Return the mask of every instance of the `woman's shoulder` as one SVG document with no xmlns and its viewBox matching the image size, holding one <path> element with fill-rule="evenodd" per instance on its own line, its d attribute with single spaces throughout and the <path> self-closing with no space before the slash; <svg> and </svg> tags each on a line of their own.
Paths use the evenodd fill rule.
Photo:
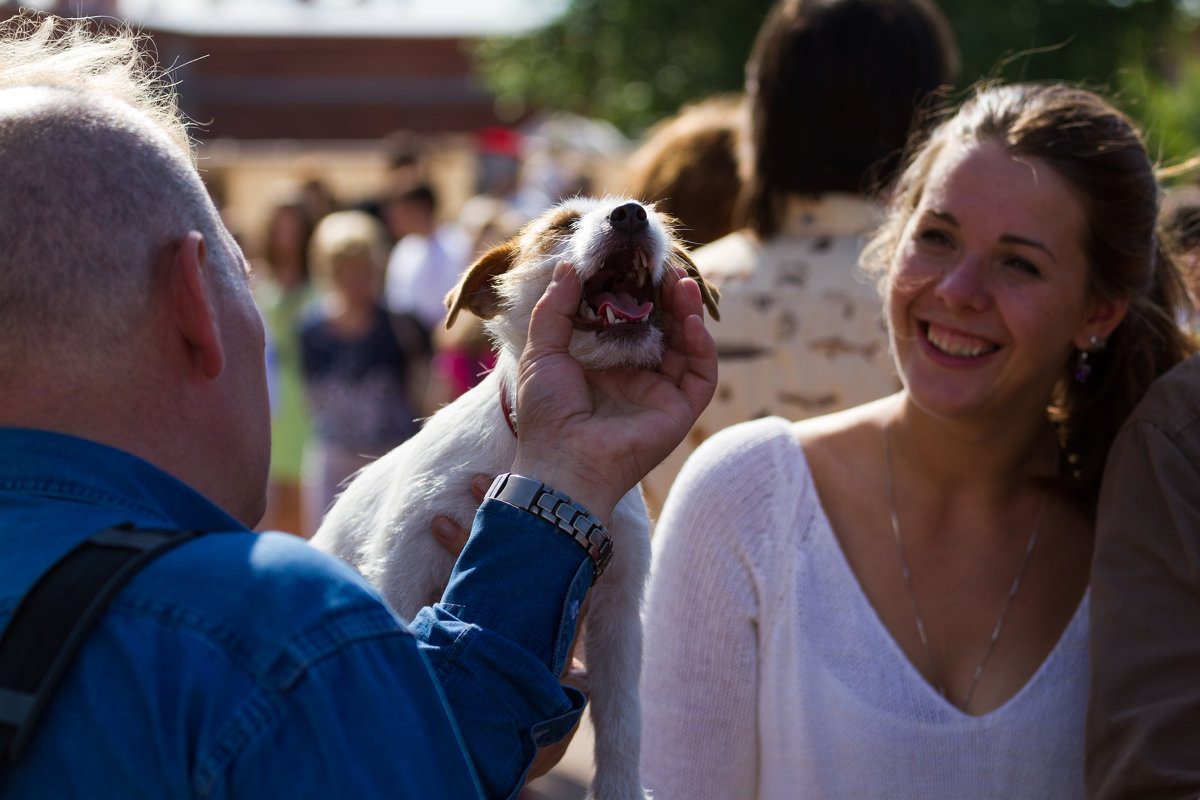
<svg viewBox="0 0 1200 800">
<path fill-rule="evenodd" d="M 798 470 L 802 475 L 818 469 L 817 464 L 832 461 L 852 461 L 859 452 L 875 450 L 879 440 L 882 420 L 894 404 L 894 398 L 883 399 L 834 413 L 793 422 L 777 416 L 766 417 L 729 426 L 717 432 L 700 445 L 688 461 L 690 465 L 719 481 L 746 474 L 762 476 L 765 471 L 780 470 L 789 473 Z"/>
<path fill-rule="evenodd" d="M 691 459 L 723 471 L 737 471 L 743 469 L 743 464 L 747 462 L 758 465 L 757 469 L 780 460 L 803 460 L 803 453 L 793 432 L 793 423 L 781 417 L 771 416 L 735 424 L 720 430 L 704 441 L 697 449 Z"/>
<path fill-rule="evenodd" d="M 895 395 L 831 414 L 807 419 L 793 424 L 792 433 L 803 449 L 814 481 L 822 497 L 832 501 L 831 493 L 843 490 L 853 491 L 853 487 L 864 472 L 864 460 L 873 464 L 882 449 L 882 422 L 895 407 Z"/>
<path fill-rule="evenodd" d="M 890 396 L 833 413 L 809 418 L 793 423 L 791 427 L 792 434 L 809 456 L 830 451 L 840 454 L 858 449 L 866 438 L 878 439 L 883 419 L 889 414 L 895 403 L 895 396 Z"/>
<path fill-rule="evenodd" d="M 725 527 L 726 516 L 735 515 L 738 519 L 738 529 L 748 535 L 749 530 L 776 527 L 783 517 L 803 516 L 815 499 L 803 451 L 793 432 L 792 422 L 779 417 L 767 417 L 730 426 L 711 436 L 691 454 L 670 490 L 663 517 L 674 506 L 672 517 L 687 517 L 686 527 L 707 526 Z"/>
</svg>

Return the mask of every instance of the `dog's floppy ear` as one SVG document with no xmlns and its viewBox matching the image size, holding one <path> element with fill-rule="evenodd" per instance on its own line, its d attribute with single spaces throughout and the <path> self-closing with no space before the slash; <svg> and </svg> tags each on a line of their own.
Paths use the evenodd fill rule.
<svg viewBox="0 0 1200 800">
<path fill-rule="evenodd" d="M 446 295 L 445 302 L 449 310 L 445 323 L 447 329 L 452 326 L 460 310 L 465 308 L 482 319 L 489 319 L 499 311 L 500 300 L 495 290 L 493 279 L 510 268 L 518 252 L 517 239 L 496 246 L 484 254 L 464 272 L 457 286 Z"/>
<path fill-rule="evenodd" d="M 673 247 L 674 255 L 681 261 L 687 274 L 697 282 L 701 293 L 703 302 L 713 320 L 719 321 L 720 317 L 718 309 L 720 294 L 719 290 L 704 278 L 690 256 L 687 250 L 676 243 Z"/>
</svg>

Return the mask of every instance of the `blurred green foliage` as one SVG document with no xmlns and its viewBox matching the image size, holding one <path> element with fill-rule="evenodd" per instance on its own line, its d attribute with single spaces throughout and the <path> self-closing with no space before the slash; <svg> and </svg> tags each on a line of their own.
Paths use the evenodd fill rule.
<svg viewBox="0 0 1200 800">
<path fill-rule="evenodd" d="M 771 0 L 567 0 L 563 15 L 544 28 L 521 37 L 482 41 L 474 52 L 478 73 L 496 96 L 499 113 L 514 118 L 534 108 L 568 110 L 610 121 L 633 136 L 686 103 L 714 94 L 742 88 L 744 64 Z M 1104 90 L 1149 128 L 1152 144 L 1168 162 L 1200 149 L 1200 37 L 1197 33 L 1200 0 L 940 0 L 957 38 L 963 60 L 959 88 L 989 76 L 1013 80 L 1064 79 Z"/>
<path fill-rule="evenodd" d="M 1165 163 L 1181 161 L 1200 150 L 1200 36 L 1196 35 L 1200 4 L 1193 0 L 1022 0 L 990 3 L 979 0 L 942 0 L 940 4 L 952 22 L 962 53 L 961 86 L 984 77 L 1001 77 L 1007 80 L 1064 79 L 1102 90 L 1143 125 L 1153 152 Z"/>
<path fill-rule="evenodd" d="M 742 87 L 744 65 L 756 32 L 772 0 L 570 0 L 563 16 L 543 29 L 517 38 L 485 40 L 475 51 L 477 67 L 487 86 L 496 94 L 500 114 L 514 117 L 532 107 L 572 111 L 610 121 L 629 133 L 636 133 L 687 102 L 718 92 L 736 91 Z"/>
<path fill-rule="evenodd" d="M 1200 55 L 1194 38 L 1190 44 L 1175 51 L 1175 58 L 1162 69 L 1138 69 L 1134 65 L 1122 71 L 1118 81 L 1120 92 L 1118 99 L 1124 108 L 1140 121 L 1147 133 L 1152 153 L 1165 165 L 1175 164 L 1200 154 Z"/>
</svg>

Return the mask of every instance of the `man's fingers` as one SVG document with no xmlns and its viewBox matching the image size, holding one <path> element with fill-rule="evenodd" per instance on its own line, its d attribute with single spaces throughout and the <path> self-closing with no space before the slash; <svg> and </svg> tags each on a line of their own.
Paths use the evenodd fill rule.
<svg viewBox="0 0 1200 800">
<path fill-rule="evenodd" d="M 687 399 L 695 417 L 698 417 L 711 400 L 715 390 L 717 378 L 717 358 L 715 342 L 698 315 L 687 317 L 683 322 L 683 337 L 684 349 L 687 355 L 687 367 L 679 380 L 679 387 Z"/>
<path fill-rule="evenodd" d="M 681 269 L 668 271 L 668 276 L 664 283 L 664 297 L 668 300 L 667 310 L 674 319 L 681 320 L 692 314 L 702 315 L 704 310 L 702 296 L 697 281 Z"/>
<path fill-rule="evenodd" d="M 469 531 L 444 515 L 438 515 L 431 522 L 432 533 L 442 546 L 456 557 L 463 551 L 469 537 Z"/>
<path fill-rule="evenodd" d="M 682 278 L 674 287 L 671 297 L 670 312 L 672 323 L 667 350 L 664 355 L 660 371 L 678 385 L 687 372 L 697 371 L 703 378 L 711 377 L 715 382 L 715 345 L 703 322 L 703 302 L 698 283 L 690 278 Z"/>
<path fill-rule="evenodd" d="M 551 282 L 532 313 L 529 332 L 530 349 L 536 353 L 547 352 L 565 352 L 569 344 L 573 330 L 573 317 L 579 305 L 582 288 L 570 265 L 561 261 L 555 266 Z"/>
<path fill-rule="evenodd" d="M 475 475 L 472 480 L 470 486 L 472 494 L 479 503 L 482 503 L 495 477 L 483 473 Z"/>
<path fill-rule="evenodd" d="M 457 557 L 463 550 L 469 538 L 470 531 L 445 515 L 436 515 L 431 523 L 431 531 L 438 542 L 448 551 Z M 485 473 L 475 474 L 470 484 L 471 493 L 479 503 L 482 503 L 493 478 Z"/>
</svg>

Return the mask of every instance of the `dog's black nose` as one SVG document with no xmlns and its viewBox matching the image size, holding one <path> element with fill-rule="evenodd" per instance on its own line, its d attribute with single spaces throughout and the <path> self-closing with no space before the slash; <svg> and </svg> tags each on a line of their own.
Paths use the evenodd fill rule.
<svg viewBox="0 0 1200 800">
<path fill-rule="evenodd" d="M 619 206 L 611 211 L 609 218 L 610 223 L 617 229 L 630 233 L 636 233 L 646 228 L 648 223 L 646 210 L 640 203 L 630 202 Z"/>
</svg>

